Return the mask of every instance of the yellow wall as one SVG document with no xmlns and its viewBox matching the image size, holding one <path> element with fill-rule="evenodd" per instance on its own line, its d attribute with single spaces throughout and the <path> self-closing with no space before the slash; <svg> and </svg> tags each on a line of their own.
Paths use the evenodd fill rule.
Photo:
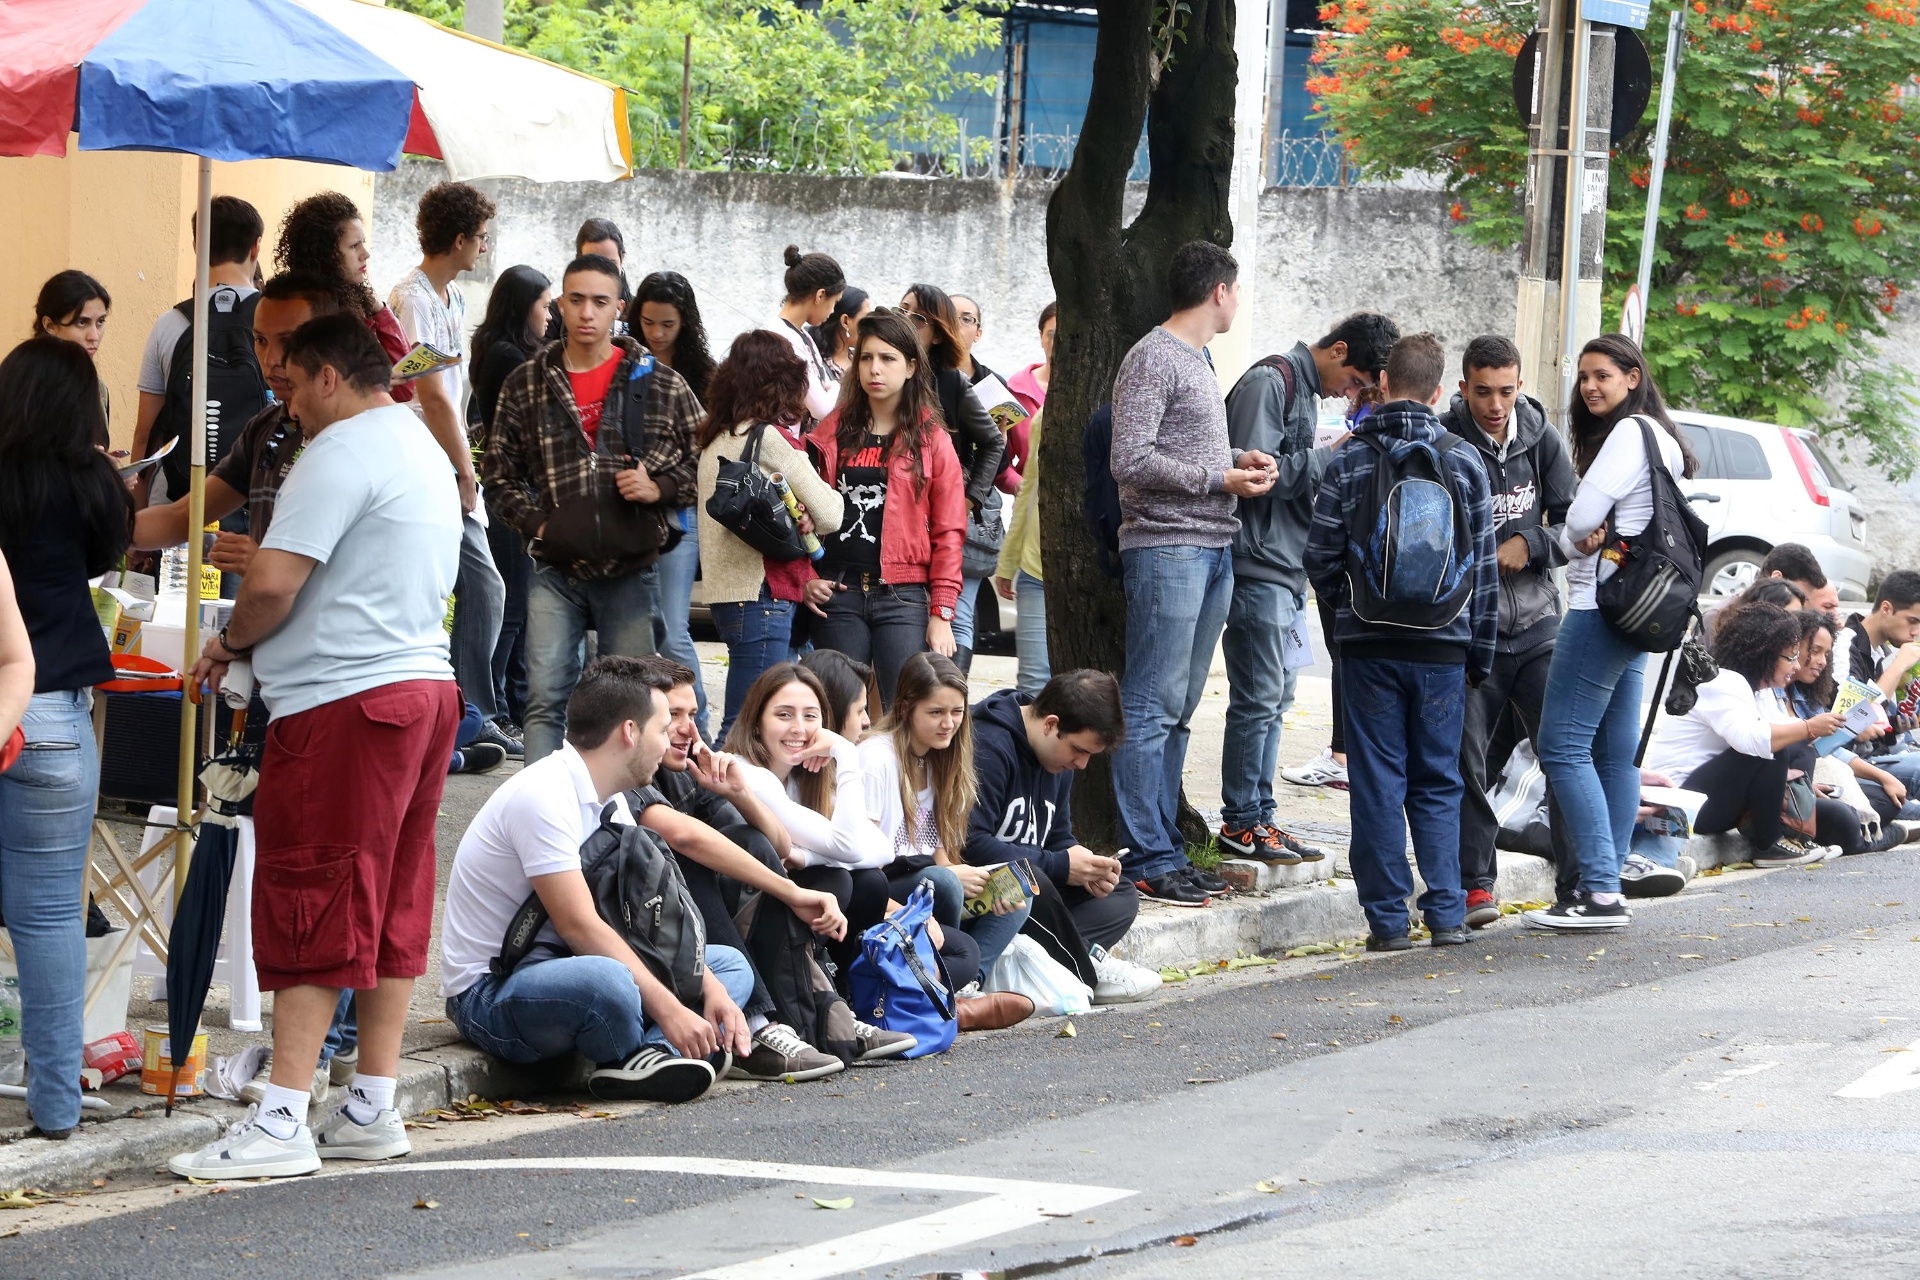
<svg viewBox="0 0 1920 1280">
<path fill-rule="evenodd" d="M 0 262 L 0 350 L 30 333 L 35 295 L 46 278 L 63 269 L 78 268 L 96 276 L 115 301 L 98 361 L 114 405 L 112 427 L 117 448 L 129 444 L 135 419 L 137 373 L 141 351 L 153 319 L 191 293 L 193 253 L 188 224 L 195 207 L 197 160 L 188 156 L 132 152 L 83 152 L 73 145 L 67 158 L 0 158 Z M 254 204 L 268 226 L 262 251 L 268 275 L 278 224 L 291 204 L 319 190 L 339 190 L 352 197 L 371 221 L 374 175 L 344 167 L 292 161 L 258 161 L 214 166 L 213 193 L 240 196 Z"/>
</svg>

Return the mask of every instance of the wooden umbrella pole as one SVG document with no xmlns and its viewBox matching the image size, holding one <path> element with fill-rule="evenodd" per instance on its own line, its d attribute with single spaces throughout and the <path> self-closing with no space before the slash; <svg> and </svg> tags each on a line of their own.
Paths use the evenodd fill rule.
<svg viewBox="0 0 1920 1280">
<path fill-rule="evenodd" d="M 199 158 L 193 305 L 193 383 L 189 474 L 186 600 L 183 621 L 183 665 L 189 674 L 199 655 L 200 576 L 202 571 L 206 445 L 206 409 L 212 180 L 212 160 Z M 191 855 L 191 819 L 195 809 L 195 765 L 197 741 L 197 704 L 190 677 L 184 682 L 180 716 L 176 811 L 176 896 L 185 883 Z"/>
</svg>

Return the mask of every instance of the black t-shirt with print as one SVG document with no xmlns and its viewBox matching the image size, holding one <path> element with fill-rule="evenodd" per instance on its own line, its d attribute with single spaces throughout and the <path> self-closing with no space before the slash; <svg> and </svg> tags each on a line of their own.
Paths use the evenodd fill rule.
<svg viewBox="0 0 1920 1280">
<path fill-rule="evenodd" d="M 860 448 L 850 456 L 836 478 L 836 488 L 845 503 L 841 529 L 822 540 L 824 551 L 823 563 L 839 569 L 879 573 L 881 565 L 880 550 L 887 487 L 886 440 L 869 432 Z"/>
</svg>

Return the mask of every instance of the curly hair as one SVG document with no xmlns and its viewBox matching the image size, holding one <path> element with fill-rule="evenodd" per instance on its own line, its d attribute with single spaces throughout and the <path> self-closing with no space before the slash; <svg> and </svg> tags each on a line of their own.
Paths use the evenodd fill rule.
<svg viewBox="0 0 1920 1280">
<path fill-rule="evenodd" d="M 716 364 L 711 354 L 709 340 L 690 281 L 678 272 L 659 271 L 647 275 L 635 290 L 624 317 L 631 333 L 639 334 L 641 327 L 641 309 L 645 304 L 670 305 L 678 311 L 681 323 L 672 351 L 671 366 L 703 402 L 707 400 Z"/>
<path fill-rule="evenodd" d="M 341 229 L 347 222 L 361 219 L 362 213 L 349 196 L 327 190 L 300 201 L 289 210 L 281 225 L 274 255 L 278 270 L 307 273 L 336 283 L 362 319 L 373 316 L 381 307 L 376 295 L 366 283 L 348 277 L 343 268 L 339 245 Z"/>
<path fill-rule="evenodd" d="M 1715 630 L 1713 655 L 1721 669 L 1739 672 L 1757 692 L 1770 682 L 1782 655 L 1798 651 L 1801 638 L 1801 624 L 1794 614 L 1774 604 L 1756 603 L 1747 606 L 1731 617 L 1722 616 Z"/>
<path fill-rule="evenodd" d="M 494 202 L 473 186 L 458 182 L 442 182 L 428 189 L 419 200 L 416 223 L 421 250 L 428 258 L 451 252 L 458 237 L 476 235 L 497 212 Z"/>
<path fill-rule="evenodd" d="M 1826 663 L 1814 679 L 1801 682 L 1809 699 L 1819 707 L 1832 707 L 1837 693 L 1837 681 L 1832 662 L 1832 644 L 1837 638 L 1837 624 L 1833 617 L 1821 610 L 1804 609 L 1794 615 L 1800 623 L 1802 660 L 1803 664 L 1811 653 L 1818 635 L 1824 631 L 1830 641 Z"/>
<path fill-rule="evenodd" d="M 708 385 L 706 401 L 708 415 L 699 430 L 697 444 L 702 451 L 742 423 L 791 425 L 801 421 L 805 413 L 805 399 L 808 386 L 807 368 L 784 337 L 767 330 L 752 330 L 736 336 L 724 361 L 717 366 Z"/>
</svg>

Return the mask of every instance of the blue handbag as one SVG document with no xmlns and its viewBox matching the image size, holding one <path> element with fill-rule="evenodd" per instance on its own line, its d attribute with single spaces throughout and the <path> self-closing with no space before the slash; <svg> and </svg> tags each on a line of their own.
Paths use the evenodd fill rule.
<svg viewBox="0 0 1920 1280">
<path fill-rule="evenodd" d="M 850 979 L 855 1017 L 872 1025 L 914 1036 L 918 1044 L 903 1057 L 917 1058 L 945 1051 L 957 1037 L 956 1007 L 951 985 L 926 928 L 934 910 L 931 886 L 923 881 L 900 910 L 863 932 L 861 953 L 851 965 Z"/>
</svg>

